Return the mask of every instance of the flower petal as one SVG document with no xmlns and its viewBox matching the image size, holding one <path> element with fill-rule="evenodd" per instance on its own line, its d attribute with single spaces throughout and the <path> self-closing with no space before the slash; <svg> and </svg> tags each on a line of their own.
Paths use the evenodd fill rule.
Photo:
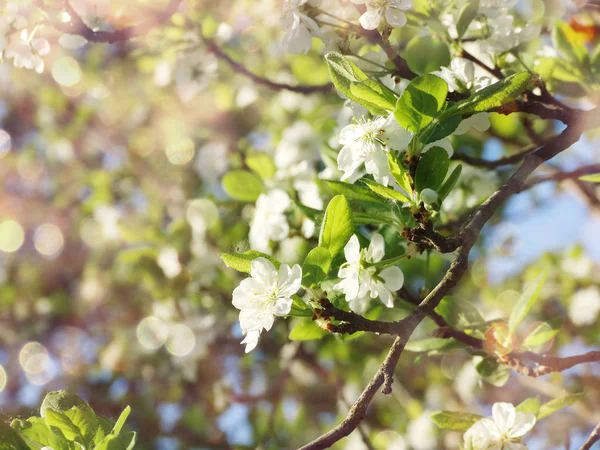
<svg viewBox="0 0 600 450">
<path fill-rule="evenodd" d="M 371 30 L 375 29 L 379 26 L 381 19 L 381 15 L 378 10 L 369 9 L 359 18 L 359 22 L 363 28 L 367 30 Z"/>
<path fill-rule="evenodd" d="M 379 275 L 385 282 L 385 287 L 391 291 L 395 291 L 400 289 L 403 285 L 404 279 L 403 273 L 400 268 L 395 266 L 393 267 L 389 267 L 382 270 Z"/>
</svg>

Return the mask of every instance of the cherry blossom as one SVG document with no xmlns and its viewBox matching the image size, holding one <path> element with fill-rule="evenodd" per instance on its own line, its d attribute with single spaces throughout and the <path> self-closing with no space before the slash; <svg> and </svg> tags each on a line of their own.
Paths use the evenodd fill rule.
<svg viewBox="0 0 600 450">
<path fill-rule="evenodd" d="M 336 284 L 333 288 L 343 291 L 351 309 L 358 313 L 364 313 L 369 305 L 370 300 L 379 297 L 382 303 L 389 308 L 393 307 L 392 291 L 396 291 L 402 287 L 405 278 L 400 268 L 394 266 L 378 270 L 375 264 L 383 260 L 385 252 L 384 238 L 378 233 L 374 233 L 368 248 L 361 250 L 357 235 L 353 235 L 344 248 L 346 263 L 341 266 L 338 275 L 342 280 Z"/>
<path fill-rule="evenodd" d="M 536 422 L 535 416 L 529 412 L 525 413 L 516 410 L 512 404 L 508 403 L 495 403 L 492 408 L 492 417 L 480 419 L 464 434 L 465 450 L 526 450 L 527 448 L 522 442 L 522 437 L 533 428 Z"/>
<path fill-rule="evenodd" d="M 412 6 L 411 0 L 350 0 L 356 4 L 366 4 L 367 10 L 359 19 L 359 22 L 364 29 L 371 30 L 378 28 L 383 17 L 386 21 L 390 26 L 397 28 L 403 27 L 407 23 L 407 18 L 404 12 Z"/>
<path fill-rule="evenodd" d="M 300 289 L 302 277 L 302 268 L 297 264 L 291 267 L 283 263 L 277 271 L 272 262 L 260 256 L 251 262 L 251 277 L 244 279 L 233 292 L 233 306 L 240 310 L 239 321 L 245 337 L 241 343 L 246 344 L 245 352 L 248 353 L 256 347 L 261 330 L 270 330 L 274 322 L 275 316 L 286 316 L 290 312 L 293 301 L 291 297 Z"/>
</svg>

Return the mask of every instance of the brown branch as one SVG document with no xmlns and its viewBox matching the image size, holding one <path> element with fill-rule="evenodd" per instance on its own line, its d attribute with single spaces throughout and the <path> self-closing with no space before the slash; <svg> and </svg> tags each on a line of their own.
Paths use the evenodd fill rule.
<svg viewBox="0 0 600 450">
<path fill-rule="evenodd" d="M 504 76 L 499 68 L 495 67 L 496 68 L 491 68 L 485 64 L 473 55 L 466 50 L 462 48 L 461 55 L 462 57 L 476 64 L 485 70 L 492 75 L 500 80 L 504 78 Z"/>
<path fill-rule="evenodd" d="M 555 181 L 555 182 L 572 179 L 576 179 L 582 176 L 587 175 L 593 174 L 600 173 L 600 164 L 592 164 L 590 165 L 584 166 L 572 171 L 566 172 L 560 171 L 556 173 L 550 175 L 537 177 L 528 182 L 524 188 L 524 189 L 528 189 L 538 184 L 550 181 Z"/>
<path fill-rule="evenodd" d="M 506 365 L 520 374 L 529 377 L 538 377 L 550 373 L 563 371 L 580 364 L 595 362 L 600 362 L 600 351 L 591 351 L 584 354 L 566 357 L 559 357 L 551 355 L 544 355 L 531 352 L 514 352 L 499 358 L 499 361 Z"/>
<path fill-rule="evenodd" d="M 68 0 L 64 0 L 64 8 L 70 17 L 70 22 L 55 22 L 52 24 L 55 29 L 64 33 L 80 35 L 90 42 L 102 43 L 113 43 L 130 39 L 134 37 L 145 35 L 154 28 L 167 22 L 177 10 L 182 0 L 171 0 L 164 10 L 156 15 L 155 19 L 138 25 L 125 27 L 112 31 L 96 31 L 90 28 L 72 6 Z M 43 9 L 43 5 L 37 2 Z"/>
<path fill-rule="evenodd" d="M 521 161 L 539 147 L 537 146 L 531 146 L 518 153 L 494 160 L 486 160 L 481 158 L 473 157 L 463 153 L 457 152 L 453 154 L 452 159 L 455 160 L 462 161 L 472 166 L 483 167 L 489 169 L 495 169 L 502 166 L 515 164 Z"/>
<path fill-rule="evenodd" d="M 600 441 L 600 424 L 598 424 L 593 430 L 589 437 L 588 438 L 585 442 L 580 448 L 580 450 L 587 450 L 591 449 L 594 444 L 599 441 Z"/>
<path fill-rule="evenodd" d="M 319 85 L 300 86 L 274 82 L 251 72 L 242 64 L 234 60 L 212 40 L 201 35 L 201 37 L 208 51 L 231 66 L 234 71 L 247 77 L 257 84 L 262 85 L 274 90 L 286 90 L 303 94 L 319 93 L 331 91 L 333 87 L 332 83 L 327 83 Z"/>
</svg>

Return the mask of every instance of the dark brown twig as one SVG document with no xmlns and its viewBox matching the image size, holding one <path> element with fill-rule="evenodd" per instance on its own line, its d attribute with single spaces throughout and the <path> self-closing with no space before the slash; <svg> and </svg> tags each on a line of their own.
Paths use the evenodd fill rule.
<svg viewBox="0 0 600 450">
<path fill-rule="evenodd" d="M 600 440 L 600 424 L 598 424 L 593 430 L 589 437 L 588 438 L 585 442 L 580 448 L 580 450 L 587 450 L 591 449 L 594 444 Z"/>
</svg>

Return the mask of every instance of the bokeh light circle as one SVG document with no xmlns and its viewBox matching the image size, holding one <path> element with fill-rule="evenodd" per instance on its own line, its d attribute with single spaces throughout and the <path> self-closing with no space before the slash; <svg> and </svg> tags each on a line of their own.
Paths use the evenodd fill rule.
<svg viewBox="0 0 600 450">
<path fill-rule="evenodd" d="M 73 87 L 81 81 L 82 75 L 81 69 L 78 62 L 74 58 L 66 56 L 55 61 L 52 67 L 52 75 L 57 83 L 65 87 Z"/>
<path fill-rule="evenodd" d="M 187 326 L 183 324 L 176 324 L 171 327 L 168 339 L 166 345 L 168 351 L 175 356 L 185 356 L 192 352 L 195 346 L 196 342 L 195 336 L 192 330 Z"/>
<path fill-rule="evenodd" d="M 34 234 L 34 245 L 37 251 L 44 256 L 53 257 L 58 256 L 62 250 L 64 245 L 64 239 L 61 230 L 55 225 L 50 223 L 46 223 L 37 228 Z"/>
<path fill-rule="evenodd" d="M 149 316 L 140 321 L 137 328 L 137 337 L 140 344 L 145 348 L 149 350 L 155 350 L 162 346 L 166 341 L 169 334 L 169 330 L 168 325 L 158 318 L 153 316 Z"/>
<path fill-rule="evenodd" d="M 193 158 L 195 154 L 195 149 L 194 142 L 189 138 L 179 140 L 169 143 L 165 149 L 166 155 L 168 159 L 172 164 L 179 165 L 184 165 L 190 162 Z"/>
<path fill-rule="evenodd" d="M 43 344 L 33 341 L 25 344 L 22 348 L 19 354 L 19 361 L 23 369 L 27 374 L 36 375 L 42 374 L 46 370 L 50 358 L 47 350 Z"/>
<path fill-rule="evenodd" d="M 15 220 L 10 219 L 0 222 L 0 251 L 10 253 L 15 252 L 23 245 L 25 236 L 22 226 Z"/>
</svg>

